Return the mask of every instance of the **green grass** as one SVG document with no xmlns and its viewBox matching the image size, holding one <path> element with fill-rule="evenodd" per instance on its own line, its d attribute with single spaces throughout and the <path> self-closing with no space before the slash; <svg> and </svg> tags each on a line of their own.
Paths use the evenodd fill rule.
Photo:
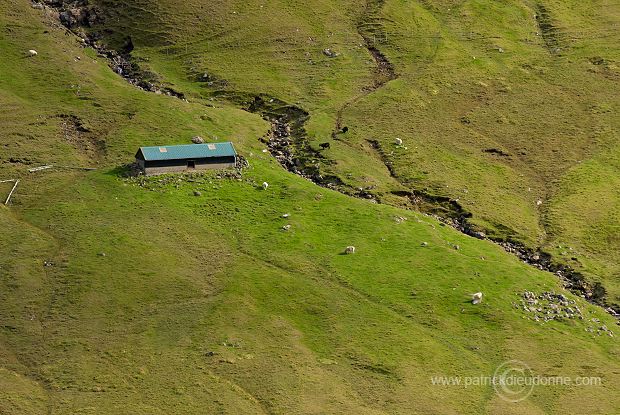
<svg viewBox="0 0 620 415">
<path fill-rule="evenodd" d="M 104 61 L 80 47 L 74 38 L 51 26 L 24 0 L 0 5 L 0 44 L 0 105 L 10 110 L 0 112 L 0 176 L 23 179 L 11 205 L 0 210 L 0 412 L 11 414 L 88 414 L 250 413 L 470 414 L 613 413 L 619 411 L 620 351 L 616 338 L 586 332 L 595 317 L 615 331 L 613 318 L 569 293 L 584 311 L 585 320 L 539 324 L 512 306 L 521 291 L 563 291 L 556 276 L 530 268 L 492 243 L 471 238 L 418 213 L 350 198 L 285 172 L 257 141 L 269 127 L 263 120 L 229 105 L 202 99 L 200 86 L 186 80 L 182 59 L 161 54 L 162 42 L 176 37 L 136 37 L 137 55 L 152 56 L 150 63 L 166 80 L 189 94 L 189 103 L 137 90 L 111 72 Z M 546 217 L 561 238 L 585 241 L 574 249 L 597 253 L 587 266 L 603 277 L 614 270 L 613 214 L 615 195 L 593 198 L 617 181 L 613 151 L 603 151 L 567 171 Z M 257 42 L 254 57 L 229 51 L 211 52 L 204 57 L 241 90 L 254 91 L 255 80 L 265 80 L 259 90 L 304 101 L 313 112 L 309 132 L 331 129 L 333 110 L 347 98 L 352 84 L 363 85 L 368 68 L 345 61 L 335 73 L 348 80 L 319 100 L 312 88 L 324 85 L 332 70 L 322 66 L 307 80 L 297 69 L 258 59 L 252 79 L 240 61 L 255 62 L 268 41 Z M 412 102 L 427 103 L 426 117 L 436 108 L 404 77 L 354 105 L 346 115 L 353 137 L 330 150 L 351 181 L 375 181 L 386 192 L 404 185 L 389 179 L 361 131 L 367 131 L 388 144 L 399 133 L 411 153 L 394 153 L 403 175 L 414 146 L 402 117 L 383 138 L 376 134 L 390 123 L 389 107 Z M 187 142 L 195 134 L 232 141 L 251 164 L 240 179 L 218 178 L 216 172 L 198 176 L 162 176 L 145 179 L 123 179 L 118 173 L 140 145 Z M 485 209 L 513 200 L 521 210 L 504 216 L 512 221 L 538 214 L 506 186 L 522 167 L 464 158 L 457 147 L 451 154 L 437 144 L 431 152 L 421 149 L 419 156 L 440 171 L 467 160 L 448 185 L 467 179 L 468 195 Z M 490 387 L 433 387 L 430 376 L 490 376 L 499 364 L 512 358 L 526 362 L 537 375 L 602 376 L 601 387 L 537 387 L 527 400 L 513 405 L 500 399 Z M 338 7 L 327 1 L 304 5 L 270 3 L 268 16 L 293 16 L 324 43 L 329 29 L 320 27 L 330 12 L 343 14 L 329 23 L 343 25 L 337 45 L 347 54 L 356 9 L 353 3 Z M 254 33 L 273 36 L 256 3 L 221 3 L 212 4 L 212 10 L 225 13 L 227 28 L 237 17 L 227 15 L 233 10 L 263 22 L 248 33 L 233 31 L 234 39 L 248 41 Z M 151 28 L 175 30 L 174 19 L 186 16 L 181 3 L 157 2 L 161 27 L 145 20 Z M 60 165 L 96 165 L 94 173 L 59 169 L 29 175 L 28 167 L 49 163 Z M 416 6 L 422 22 L 446 29 L 455 22 Z M 79 134 L 63 126 L 62 114 L 78 117 L 90 131 Z M 382 95 L 385 99 L 373 110 L 381 121 L 355 120 Z M 482 305 L 471 306 L 468 295 L 479 290 L 486 295 Z M 589 202 L 586 222 L 570 206 Z M 92 144 L 104 139 L 105 151 L 94 158 Z M 420 185 L 446 186 L 443 181 L 432 177 Z M 30 47 L 40 51 L 35 59 L 22 58 Z M 340 255 L 347 245 L 357 246 L 356 255 Z M 389 2 L 385 9 L 404 7 L 405 3 Z M 271 185 L 266 192 L 256 186 L 265 180 Z M 140 47 L 152 38 L 155 50 Z M 608 238 L 605 250 L 595 237 Z M 243 20 L 236 23 L 241 30 L 249 25 Z"/>
<path fill-rule="evenodd" d="M 606 2 L 544 2 L 543 7 L 556 31 L 546 36 L 536 22 L 541 13 L 538 3 L 522 1 L 493 4 L 475 1 L 437 3 L 389 1 L 373 17 L 383 29 L 375 29 L 374 41 L 393 63 L 400 78 L 368 95 L 374 65 L 355 26 L 364 9 L 356 2 L 335 5 L 324 1 L 292 6 L 289 2 L 224 2 L 208 5 L 198 0 L 190 2 L 158 1 L 159 17 L 167 23 L 156 27 L 158 43 L 136 17 L 145 2 L 134 0 L 130 8 L 120 9 L 122 33 L 127 36 L 126 26 L 139 47 L 134 54 L 149 59 L 145 64 L 190 95 L 209 96 L 205 86 L 192 81 L 195 74 L 207 72 L 228 82 L 226 89 L 271 94 L 309 110 L 312 117 L 307 126 L 312 145 L 330 140 L 337 111 L 344 108 L 343 123 L 351 129 L 324 154 L 337 163 L 323 166 L 326 173 L 335 174 L 354 187 L 370 187 L 389 202 L 390 192 L 404 187 L 455 198 L 474 215 L 472 222 L 485 228 L 492 237 L 514 239 L 555 254 L 558 246 L 583 247 L 574 261 L 557 254 L 557 260 L 570 263 L 595 281 L 602 280 L 608 291 L 607 301 L 615 303 L 619 300 L 617 249 L 605 243 L 588 243 L 579 228 L 588 221 L 590 197 L 578 197 L 568 207 L 555 200 L 560 188 L 578 188 L 571 172 L 585 162 L 606 156 L 605 170 L 616 176 L 618 155 L 615 149 L 618 127 L 616 85 L 620 55 L 616 27 L 620 21 L 620 9 Z M 609 200 L 606 213 L 612 218 L 618 215 L 618 196 L 604 173 L 589 171 Z M 377 139 L 392 163 L 398 180 L 392 178 L 366 140 Z M 610 220 L 598 223 L 599 241 L 615 237 L 616 225 Z M 321 51 L 328 46 L 342 54 L 336 60 L 325 57 Z M 552 214 L 574 219 L 558 226 L 548 218 Z M 403 138 L 406 148 L 394 151 L 394 137 Z M 490 149 L 497 149 L 508 156 L 484 152 Z"/>
</svg>

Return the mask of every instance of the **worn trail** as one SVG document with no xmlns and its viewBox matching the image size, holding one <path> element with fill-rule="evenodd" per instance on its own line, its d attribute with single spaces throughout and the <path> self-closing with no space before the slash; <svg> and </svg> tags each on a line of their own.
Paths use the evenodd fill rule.
<svg viewBox="0 0 620 415">
<path fill-rule="evenodd" d="M 375 64 L 371 84 L 363 88 L 360 94 L 353 97 L 342 105 L 336 114 L 336 122 L 335 127 L 332 133 L 332 138 L 337 138 L 337 134 L 343 130 L 343 115 L 346 110 L 357 102 L 386 85 L 390 81 L 398 78 L 395 67 L 377 46 L 388 38 L 380 21 L 379 15 L 384 4 L 385 0 L 368 0 L 363 12 L 357 22 L 356 27 L 358 33 L 363 40 L 364 46 L 372 57 Z"/>
</svg>

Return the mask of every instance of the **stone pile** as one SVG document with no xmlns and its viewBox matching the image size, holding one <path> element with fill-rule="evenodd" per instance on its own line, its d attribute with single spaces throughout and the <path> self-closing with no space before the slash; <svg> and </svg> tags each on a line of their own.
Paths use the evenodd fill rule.
<svg viewBox="0 0 620 415">
<path fill-rule="evenodd" d="M 531 320 L 546 322 L 554 320 L 560 321 L 574 319 L 583 320 L 584 318 L 581 310 L 576 301 L 567 297 L 561 293 L 549 292 L 544 292 L 538 295 L 530 291 L 525 291 L 520 294 L 520 302 L 513 303 L 514 307 L 532 315 Z"/>
</svg>

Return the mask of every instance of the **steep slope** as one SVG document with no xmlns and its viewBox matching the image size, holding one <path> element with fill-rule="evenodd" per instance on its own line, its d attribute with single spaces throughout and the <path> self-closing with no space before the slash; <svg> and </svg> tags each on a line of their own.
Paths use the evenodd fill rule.
<svg viewBox="0 0 620 415">
<path fill-rule="evenodd" d="M 271 127 L 266 121 L 223 101 L 200 97 L 201 86 L 185 76 L 184 68 L 156 53 L 146 65 L 187 96 L 190 101 L 139 90 L 112 72 L 106 61 L 56 24 L 56 17 L 32 8 L 26 0 L 0 4 L 0 105 L 10 110 L 0 113 L 1 176 L 23 179 L 11 204 L 0 209 L 0 412 L 12 414 L 304 413 L 419 414 L 442 413 L 615 413 L 620 408 L 618 342 L 599 327 L 615 328 L 613 319 L 600 309 L 563 290 L 555 276 L 527 266 L 492 243 L 470 238 L 422 214 L 348 197 L 286 172 L 258 139 Z M 193 134 L 234 141 L 251 166 L 241 173 L 126 179 L 123 168 L 139 145 L 188 141 Z M 490 385 L 466 388 L 432 385 L 431 376 L 490 376 L 499 364 L 512 358 L 526 362 L 538 375 L 601 376 L 603 385 L 537 387 L 528 399 L 514 404 L 501 399 Z M 561 293 L 580 307 L 583 318 L 564 318 L 542 323 L 519 305 L 524 291 Z M 31 174 L 26 169 L 43 164 L 98 167 L 95 172 L 58 168 Z M 155 17 L 174 28 L 173 15 L 160 4 Z M 480 290 L 486 295 L 482 305 L 471 305 L 468 294 Z M 132 37 L 136 56 L 149 57 L 138 37 Z M 356 255 L 339 255 L 350 243 L 357 247 Z M 369 151 L 366 156 L 379 171 L 381 160 Z M 38 57 L 25 58 L 29 48 L 38 49 Z M 323 122 L 330 135 L 335 118 Z M 264 181 L 271 183 L 268 192 L 257 187 Z M 314 4 L 325 13 L 330 2 Z"/>
<path fill-rule="evenodd" d="M 617 176 L 618 138 L 617 94 L 620 10 L 614 2 L 513 2 L 490 5 L 480 1 L 424 2 L 369 1 L 292 3 L 286 1 L 270 2 L 178 2 L 171 0 L 119 2 L 95 1 L 112 16 L 93 28 L 93 32 L 106 34 L 102 40 L 120 48 L 131 38 L 135 56 L 148 60 L 141 63 L 190 94 L 209 96 L 220 90 L 254 95 L 262 93 L 299 106 L 310 113 L 307 141 L 316 149 L 322 141 L 332 145 L 322 154 L 330 160 L 309 161 L 326 176 L 338 176 L 344 183 L 389 203 L 400 205 L 410 202 L 394 195 L 408 191 L 455 200 L 474 217 L 469 222 L 495 239 L 516 241 L 553 255 L 555 260 L 586 274 L 590 288 L 600 281 L 607 291 L 598 301 L 617 305 L 620 293 L 616 235 L 620 196 L 608 175 Z M 585 184 L 578 175 L 600 184 L 593 190 L 583 192 Z M 349 133 L 333 135 L 334 128 L 348 127 Z M 393 75 L 381 71 L 381 65 L 392 65 Z M 596 203 L 599 214 L 591 218 L 591 206 Z M 404 140 L 404 146 L 394 146 L 396 136 Z M 387 59 L 377 62 L 374 52 Z"/>
</svg>

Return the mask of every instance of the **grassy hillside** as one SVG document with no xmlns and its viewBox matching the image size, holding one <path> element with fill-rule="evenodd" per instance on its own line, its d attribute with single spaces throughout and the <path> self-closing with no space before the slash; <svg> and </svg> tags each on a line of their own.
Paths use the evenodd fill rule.
<svg viewBox="0 0 620 415">
<path fill-rule="evenodd" d="M 617 218 L 620 211 L 620 195 L 609 176 L 618 176 L 618 80 L 620 8 L 612 2 L 513 1 L 494 4 L 479 1 L 443 2 L 356 1 L 346 2 L 220 2 L 159 0 L 119 2 L 98 0 L 112 15 L 103 26 L 114 35 L 105 38 L 111 45 L 122 45 L 130 36 L 136 48 L 133 55 L 147 59 L 143 64 L 186 92 L 204 96 L 221 89 L 249 93 L 266 93 L 307 109 L 312 115 L 307 127 L 311 143 L 331 142 L 331 149 L 323 154 L 336 163 L 322 164 L 326 174 L 336 174 L 351 186 L 371 189 L 379 198 L 399 204 L 390 193 L 403 188 L 456 199 L 473 217 L 472 222 L 495 238 L 516 240 L 554 255 L 559 260 L 585 273 L 592 282 L 602 281 L 608 290 L 607 301 L 616 304 L 620 298 L 620 271 L 618 267 Z M 378 90 L 376 65 L 365 45 L 378 47 L 394 65 L 397 78 Z M 392 178 L 368 140 L 377 140 L 397 179 Z M 350 128 L 350 132 L 330 139 L 337 122 Z M 210 86 L 195 81 L 197 75 L 207 73 L 212 79 Z M 338 54 L 330 58 L 322 52 L 327 47 Z M 395 137 L 403 138 L 404 146 L 396 149 Z M 576 177 L 598 183 L 594 188 Z M 592 204 L 599 213 L 592 218 Z"/>
<path fill-rule="evenodd" d="M 264 5 L 245 2 L 125 2 L 126 9 L 109 0 L 100 4 L 134 21 L 131 28 L 136 57 L 189 97 L 189 102 L 136 89 L 111 71 L 106 61 L 25 0 L 0 3 L 0 144 L 0 178 L 22 179 L 11 204 L 0 209 L 0 413 L 15 414 L 217 414 L 413 414 L 476 414 L 617 413 L 620 408 L 620 350 L 617 339 L 598 329 L 604 325 L 616 332 L 614 318 L 564 290 L 556 276 L 527 266 L 492 243 L 471 238 L 416 212 L 344 196 L 284 171 L 258 139 L 270 128 L 267 122 L 226 102 L 210 99 L 210 91 L 188 77 L 194 58 L 196 69 L 213 71 L 236 90 L 274 94 L 311 110 L 309 133 L 321 141 L 330 136 L 338 109 L 373 79 L 373 64 L 365 48 L 356 48 L 360 4 L 273 2 Z M 588 193 L 611 186 L 617 178 L 611 152 L 601 152 L 563 174 L 549 218 L 562 233 L 598 250 L 587 265 L 605 275 L 613 270 L 614 242 L 610 235 L 606 249 L 596 241 L 612 234 L 614 194 L 598 202 Z M 122 173 L 140 144 L 187 143 L 196 134 L 219 140 L 232 140 L 251 165 L 241 175 L 216 173 L 127 179 Z M 411 185 L 405 178 L 407 152 L 402 159 L 403 176 L 393 181 L 361 132 L 387 130 L 389 98 L 372 111 L 386 125 L 373 127 L 373 117 L 360 117 L 378 92 L 352 103 L 342 115 L 352 132 L 327 152 L 343 161 L 331 167 L 353 183 L 372 179 L 383 193 Z M 536 387 L 529 398 L 516 404 L 505 401 L 488 386 L 464 388 L 432 385 L 431 376 L 490 376 L 502 361 L 522 360 L 541 376 L 598 376 L 602 385 Z M 542 323 L 520 307 L 523 291 L 562 293 L 582 310 L 583 319 L 565 318 Z M 313 72 L 300 71 L 304 50 L 290 40 L 299 27 L 299 39 L 315 38 Z M 392 88 L 405 88 L 405 70 L 394 49 L 389 52 L 401 77 L 380 92 L 409 99 Z M 283 50 L 295 57 L 264 60 L 261 51 L 282 35 Z M 61 168 L 30 174 L 26 169 L 42 165 L 97 167 L 96 172 Z M 401 115 L 381 141 L 386 147 L 407 119 Z M 417 6 L 422 24 L 433 24 L 434 8 Z M 570 206 L 591 203 L 587 222 Z M 484 303 L 472 306 L 469 294 L 482 290 Z M 320 52 L 327 46 L 343 55 L 329 59 Z M 219 22 L 223 35 L 208 34 L 213 22 Z M 356 255 L 341 255 L 347 245 L 357 246 Z M 194 25 L 187 25 L 188 13 L 200 14 Z M 32 47 L 40 53 L 35 58 L 24 57 Z M 401 134 L 410 152 L 412 136 Z M 271 185 L 266 191 L 257 186 L 265 180 Z M 447 31 L 452 22 L 436 22 Z M 185 55 L 184 39 L 192 39 Z M 579 183 L 583 194 L 571 191 Z"/>
</svg>

